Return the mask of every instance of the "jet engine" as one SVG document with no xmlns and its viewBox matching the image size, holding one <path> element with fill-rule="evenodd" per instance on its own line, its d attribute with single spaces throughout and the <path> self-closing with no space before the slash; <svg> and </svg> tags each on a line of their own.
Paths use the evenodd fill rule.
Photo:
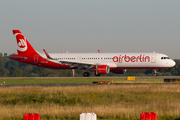
<svg viewBox="0 0 180 120">
<path fill-rule="evenodd" d="M 108 74 L 110 70 L 108 65 L 95 65 L 94 69 L 95 75 Z"/>
<path fill-rule="evenodd" d="M 111 72 L 117 74 L 124 74 L 126 71 L 126 69 L 111 69 Z"/>
</svg>

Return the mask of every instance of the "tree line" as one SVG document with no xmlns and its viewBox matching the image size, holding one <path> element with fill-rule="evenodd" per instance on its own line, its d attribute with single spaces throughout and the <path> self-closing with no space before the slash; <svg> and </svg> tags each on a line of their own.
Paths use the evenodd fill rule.
<svg viewBox="0 0 180 120">
<path fill-rule="evenodd" d="M 57 70 L 45 68 L 35 66 L 23 63 L 13 60 L 12 60 L 8 57 L 4 57 L 1 52 L 0 55 L 0 77 L 72 77 L 73 75 L 73 74 L 72 70 Z M 102 76 L 153 76 L 154 72 L 153 70 L 149 69 L 145 69 L 141 70 L 133 69 L 129 70 L 129 68 L 125 74 L 114 74 L 110 72 L 109 74 Z M 174 67 L 166 69 L 159 69 L 157 70 L 157 74 L 160 76 L 176 76 L 180 75 L 180 61 L 178 58 L 177 60 L 175 60 L 176 64 Z M 78 76 L 83 76 L 83 72 L 86 72 L 83 70 L 75 70 L 75 76 L 80 77 Z M 94 76 L 94 72 L 90 72 L 90 76 Z"/>
</svg>

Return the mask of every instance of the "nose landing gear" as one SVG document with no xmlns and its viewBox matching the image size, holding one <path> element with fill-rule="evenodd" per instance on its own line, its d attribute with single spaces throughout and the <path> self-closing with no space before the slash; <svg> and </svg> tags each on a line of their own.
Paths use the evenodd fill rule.
<svg viewBox="0 0 180 120">
<path fill-rule="evenodd" d="M 157 76 L 157 72 L 156 69 L 152 69 L 154 70 L 154 76 Z"/>
</svg>

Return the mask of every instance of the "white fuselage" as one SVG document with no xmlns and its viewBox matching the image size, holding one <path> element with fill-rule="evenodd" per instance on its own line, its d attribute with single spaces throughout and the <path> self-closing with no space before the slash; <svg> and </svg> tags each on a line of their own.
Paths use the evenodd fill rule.
<svg viewBox="0 0 180 120">
<path fill-rule="evenodd" d="M 65 61 L 69 61 L 81 63 L 90 63 L 94 65 L 103 65 L 101 64 L 107 65 L 111 68 L 133 69 L 157 69 L 173 67 L 175 64 L 175 62 L 171 59 L 169 59 L 167 55 L 159 53 L 49 53 L 50 56 L 54 59 L 60 61 L 58 62 Z M 41 54 L 42 57 L 46 58 L 45 54 Z"/>
</svg>

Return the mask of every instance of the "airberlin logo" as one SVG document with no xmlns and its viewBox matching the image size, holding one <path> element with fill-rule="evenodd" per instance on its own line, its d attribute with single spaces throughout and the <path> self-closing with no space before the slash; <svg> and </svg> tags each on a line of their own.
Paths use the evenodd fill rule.
<svg viewBox="0 0 180 120">
<path fill-rule="evenodd" d="M 114 61 L 112 62 L 124 62 L 122 61 L 127 62 L 150 62 L 150 57 L 148 56 L 142 55 L 142 54 L 138 56 L 130 56 L 126 55 L 122 56 L 123 55 L 115 56 L 114 56 L 112 60 Z"/>
<path fill-rule="evenodd" d="M 27 50 L 27 43 L 25 38 L 23 37 L 25 36 L 23 36 L 19 34 L 20 35 L 15 36 L 17 37 L 17 43 L 19 52 L 20 51 L 22 51 L 22 52 Z M 21 39 L 22 38 L 24 39 Z"/>
<path fill-rule="evenodd" d="M 25 40 L 23 39 L 19 39 L 20 42 L 18 42 L 18 46 L 21 47 L 25 47 L 26 45 Z"/>
</svg>

